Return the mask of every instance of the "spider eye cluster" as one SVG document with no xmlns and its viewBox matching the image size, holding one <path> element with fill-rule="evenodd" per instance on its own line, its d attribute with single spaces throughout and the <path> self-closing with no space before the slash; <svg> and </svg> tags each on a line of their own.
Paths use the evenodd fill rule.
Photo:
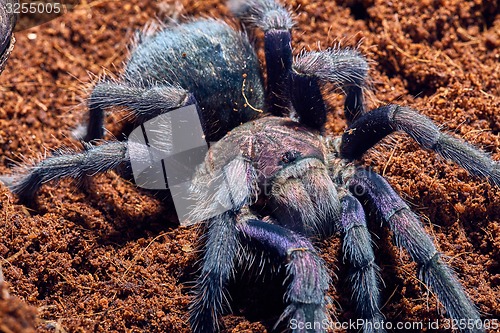
<svg viewBox="0 0 500 333">
<path fill-rule="evenodd" d="M 279 164 L 282 165 L 286 165 L 292 163 L 296 161 L 302 157 L 302 154 L 299 152 L 295 150 L 291 150 L 284 153 L 282 156 Z"/>
</svg>

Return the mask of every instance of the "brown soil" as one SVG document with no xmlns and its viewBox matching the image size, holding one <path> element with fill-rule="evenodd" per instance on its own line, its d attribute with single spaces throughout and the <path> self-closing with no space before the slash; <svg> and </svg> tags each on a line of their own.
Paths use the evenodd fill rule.
<svg viewBox="0 0 500 333">
<path fill-rule="evenodd" d="M 0 332 L 20 332 L 35 328 L 40 332 L 108 332 L 113 331 L 188 332 L 187 314 L 191 287 L 197 265 L 196 241 L 199 236 L 190 228 L 180 228 L 172 216 L 171 209 L 113 173 L 97 176 L 88 189 L 84 190 L 67 181 L 43 187 L 36 210 L 21 206 L 4 186 L 0 186 L 0 260 L 10 296 L 0 299 Z M 355 45 L 362 41 L 360 48 L 372 61 L 370 107 L 392 102 L 414 107 L 450 131 L 490 153 L 494 159 L 500 160 L 500 16 L 496 0 L 390 1 L 374 0 L 330 1 L 291 0 L 287 2 L 297 15 L 294 42 L 295 50 L 325 48 L 340 40 L 343 45 Z M 127 54 L 127 46 L 135 30 L 157 16 L 161 19 L 174 15 L 227 17 L 228 13 L 221 1 L 182 1 L 182 7 L 173 0 L 151 1 L 125 1 L 99 0 L 85 2 L 72 12 L 44 25 L 16 33 L 17 43 L 0 81 L 2 105 L 0 109 L 0 174 L 9 174 L 15 163 L 31 160 L 61 146 L 79 147 L 69 134 L 84 116 L 85 87 L 104 72 L 119 74 Z M 465 288 L 486 319 L 500 319 L 500 191 L 429 152 L 423 151 L 405 135 L 394 135 L 365 158 L 365 164 L 383 174 L 423 220 L 426 228 L 457 273 Z M 443 320 L 435 296 L 427 292 L 415 275 L 416 267 L 405 253 L 390 245 L 390 234 L 373 222 L 378 260 L 384 282 L 383 311 L 388 320 L 410 322 Z M 224 316 L 227 332 L 269 332 L 282 309 L 280 293 L 269 293 L 265 284 L 236 283 L 232 288 L 234 297 L 233 315 Z M 342 260 L 340 240 L 336 238 L 320 244 L 324 259 L 337 276 L 330 291 L 333 300 L 332 311 L 341 322 L 356 318 L 344 282 L 347 272 Z M 342 133 L 341 97 L 333 94 L 329 101 L 334 108 L 329 129 L 336 134 Z M 108 120 L 108 128 L 117 135 L 119 116 Z M 32 317 L 35 310 L 39 313 L 36 322 Z M 450 332 L 442 327 L 435 332 Z"/>
</svg>

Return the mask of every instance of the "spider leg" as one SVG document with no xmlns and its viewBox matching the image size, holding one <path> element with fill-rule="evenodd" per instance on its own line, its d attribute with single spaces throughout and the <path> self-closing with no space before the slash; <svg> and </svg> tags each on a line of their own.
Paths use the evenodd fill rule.
<svg viewBox="0 0 500 333">
<path fill-rule="evenodd" d="M 351 160 L 358 159 L 370 148 L 386 136 L 397 130 L 404 131 L 420 144 L 424 148 L 434 150 L 442 156 L 456 163 L 473 175 L 486 178 L 494 185 L 500 186 L 500 166 L 486 154 L 467 143 L 441 132 L 435 124 L 427 117 L 409 108 L 396 105 L 388 105 L 369 112 L 350 125 L 343 135 L 340 149 L 341 157 Z"/>
<path fill-rule="evenodd" d="M 324 51 L 314 52 L 304 52 L 296 58 L 293 64 L 291 95 L 294 107 L 298 114 L 301 122 L 314 128 L 321 129 L 326 121 L 326 109 L 320 89 L 319 83 L 332 83 L 346 94 L 344 109 L 346 119 L 349 124 L 364 114 L 363 89 L 365 85 L 368 71 L 368 64 L 366 60 L 356 49 L 348 48 L 332 48 Z"/>
<path fill-rule="evenodd" d="M 326 303 L 325 294 L 329 287 L 330 278 L 323 262 L 308 239 L 288 229 L 269 223 L 254 219 L 238 224 L 237 227 L 250 242 L 258 243 L 266 251 L 287 263 L 286 266 L 289 283 L 285 297 L 285 301 L 291 304 L 285 310 L 278 323 L 285 318 L 290 317 L 289 327 L 294 332 L 315 332 L 325 332 L 325 328 L 328 318 L 325 307 Z M 312 327 L 305 330 L 304 327 Z"/>
<path fill-rule="evenodd" d="M 199 169 L 191 187 L 193 198 L 196 202 L 196 206 L 192 213 L 193 220 L 207 220 L 208 230 L 204 250 L 203 263 L 194 293 L 194 299 L 190 307 L 190 324 L 194 333 L 207 333 L 219 331 L 219 318 L 228 301 L 226 290 L 227 284 L 233 276 L 237 259 L 237 255 L 241 253 L 240 236 L 236 226 L 238 220 L 248 214 L 248 206 L 253 199 L 254 190 L 255 174 L 249 161 L 236 157 L 229 162 L 221 164 L 222 170 L 212 170 L 209 161 Z"/>
<path fill-rule="evenodd" d="M 385 332 L 385 329 L 375 330 L 383 319 L 379 309 L 380 297 L 379 283 L 380 285 L 379 268 L 374 261 L 375 258 L 371 244 L 371 237 L 368 229 L 366 223 L 365 213 L 361 204 L 356 198 L 350 195 L 347 195 L 341 198 L 342 210 L 342 215 L 341 224 L 344 235 L 343 240 L 343 251 L 352 268 L 349 280 L 351 284 L 353 300 L 360 318 L 367 320 L 364 330 L 365 333 L 372 332 Z"/>
<path fill-rule="evenodd" d="M 291 30 L 293 22 L 288 11 L 274 0 L 229 0 L 228 5 L 232 12 L 245 24 L 259 27 L 265 32 L 264 41 L 267 76 L 267 102 L 269 110 L 276 116 L 285 116 L 289 114 L 290 108 L 290 93 L 289 89 L 290 73 L 292 66 Z"/>
<path fill-rule="evenodd" d="M 441 255 L 436 249 L 430 237 L 425 231 L 422 224 L 416 216 L 387 182 L 384 178 L 368 170 L 358 171 L 347 183 L 351 192 L 366 199 L 375 209 L 389 226 L 394 233 L 394 237 L 397 245 L 405 248 L 413 260 L 420 264 L 420 278 L 437 296 L 452 319 L 466 321 L 478 325 L 481 316 L 467 295 L 450 267 L 443 262 Z M 462 332 L 484 332 L 479 326 L 465 330 Z"/>
<path fill-rule="evenodd" d="M 86 145 L 86 150 L 78 153 L 65 151 L 41 161 L 37 164 L 28 168 L 26 173 L 15 178 L 12 183 L 7 182 L 12 192 L 17 195 L 22 202 L 32 202 L 34 197 L 41 186 L 47 182 L 67 177 L 78 179 L 117 168 L 121 164 L 129 160 L 127 147 L 127 143 L 119 142 L 107 142 L 99 146 Z"/>
<path fill-rule="evenodd" d="M 88 102 L 89 112 L 88 126 L 82 136 L 84 141 L 89 141 L 102 138 L 104 134 L 103 121 L 104 123 L 104 109 L 114 106 L 123 106 L 129 108 L 132 114 L 138 122 L 142 123 L 159 115 L 168 111 L 195 103 L 194 97 L 188 92 L 182 88 L 168 85 L 165 84 L 151 87 L 139 87 L 133 86 L 125 82 L 108 82 L 104 81 L 97 84 L 94 88 Z"/>
<path fill-rule="evenodd" d="M 205 252 L 204 252 L 202 269 L 196 285 L 194 299 L 190 307 L 190 321 L 191 327 L 194 333 L 207 333 L 219 331 L 219 323 L 218 319 L 222 312 L 224 305 L 227 305 L 228 297 L 226 293 L 226 288 L 227 284 L 234 274 L 236 257 L 240 247 L 234 212 L 227 212 L 213 218 L 208 222 L 208 232 L 206 236 Z"/>
</svg>

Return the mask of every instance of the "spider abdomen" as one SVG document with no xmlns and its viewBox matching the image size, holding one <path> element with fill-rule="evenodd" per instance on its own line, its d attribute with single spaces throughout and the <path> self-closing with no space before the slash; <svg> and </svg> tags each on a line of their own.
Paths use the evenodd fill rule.
<svg viewBox="0 0 500 333">
<path fill-rule="evenodd" d="M 144 87 L 171 85 L 179 86 L 193 95 L 198 103 L 204 119 L 210 120 L 208 132 L 215 132 L 220 128 L 229 130 L 240 124 L 257 117 L 260 109 L 264 108 L 264 92 L 259 63 L 253 48 L 245 34 L 236 31 L 223 22 L 211 19 L 202 19 L 164 29 L 151 36 L 144 37 L 132 53 L 123 77 L 129 84 Z M 224 135 L 225 131 L 221 131 L 211 140 L 216 140 Z"/>
</svg>

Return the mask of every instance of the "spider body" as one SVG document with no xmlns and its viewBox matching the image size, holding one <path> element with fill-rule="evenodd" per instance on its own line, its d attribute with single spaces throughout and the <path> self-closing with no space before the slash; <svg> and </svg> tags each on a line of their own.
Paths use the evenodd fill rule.
<svg viewBox="0 0 500 333">
<path fill-rule="evenodd" d="M 264 186 L 263 183 L 268 182 L 275 178 L 278 173 L 291 164 L 307 158 L 315 158 L 324 163 L 325 159 L 326 149 L 322 142 L 318 140 L 318 134 L 303 126 L 296 122 L 285 119 L 270 116 L 244 124 L 229 133 L 212 150 L 211 157 L 215 158 L 217 150 L 219 146 L 226 147 L 224 146 L 238 145 L 244 157 L 250 159 L 260 175 L 259 180 L 259 185 Z"/>
<path fill-rule="evenodd" d="M 257 117 L 258 113 L 247 104 L 251 101 L 255 109 L 263 109 L 264 93 L 258 61 L 252 46 L 245 35 L 229 27 L 226 23 L 210 19 L 203 19 L 179 25 L 151 34 L 146 31 L 138 37 L 137 46 L 132 53 L 120 82 L 104 81 L 95 87 L 89 101 L 91 111 L 89 124 L 85 137 L 86 141 L 102 137 L 103 133 L 102 123 L 103 109 L 111 105 L 124 105 L 134 109 L 137 122 L 141 123 L 163 112 L 197 102 L 200 110 L 205 134 L 210 142 L 220 139 L 228 130 Z"/>
<path fill-rule="evenodd" d="M 268 206 L 273 207 L 269 213 L 276 223 L 283 226 L 305 234 L 312 235 L 317 233 L 315 222 L 326 216 L 330 218 L 338 217 L 337 205 L 338 201 L 337 196 L 329 190 L 335 188 L 328 174 L 329 164 L 328 158 L 329 152 L 318 131 L 312 130 L 294 121 L 284 118 L 269 116 L 246 123 L 234 129 L 221 140 L 212 146 L 205 161 L 206 168 L 202 168 L 198 175 L 194 177 L 196 184 L 198 179 L 203 179 L 202 184 L 207 178 L 204 172 L 213 176 L 226 165 L 230 165 L 231 161 L 239 157 L 242 163 L 253 166 L 251 171 L 252 177 L 249 184 L 253 199 L 260 202 L 253 203 L 252 209 L 263 210 Z M 312 209 L 317 207 L 313 207 L 308 211 L 300 211 L 301 206 L 294 203 L 307 201 L 311 197 L 315 197 L 317 201 L 321 201 L 322 209 Z M 201 198 L 196 201 L 211 202 Z"/>
<path fill-rule="evenodd" d="M 276 263 L 285 267 L 287 272 L 286 309 L 280 319 L 289 321 L 292 332 L 324 332 L 328 317 L 326 293 L 331 281 L 324 263 L 313 246 L 312 239 L 323 239 L 337 233 L 342 234 L 344 255 L 351 268 L 349 280 L 357 314 L 364 321 L 363 332 L 384 332 L 380 307 L 381 283 L 366 220 L 367 212 L 375 211 L 378 218 L 393 232 L 395 243 L 406 249 L 420 268 L 420 278 L 437 296 L 452 319 L 473 321 L 463 332 L 481 332 L 480 315 L 451 270 L 443 260 L 415 214 L 381 176 L 356 164 L 356 160 L 385 136 L 397 130 L 404 131 L 424 148 L 433 150 L 479 177 L 485 178 L 497 187 L 500 183 L 500 168 L 489 156 L 468 144 L 440 131 L 430 119 L 407 107 L 388 105 L 366 112 L 362 94 L 368 70 L 365 58 L 355 49 L 333 49 L 317 52 L 305 52 L 293 60 L 291 45 L 292 21 L 288 12 L 273 0 L 232 1 L 228 2 L 234 14 L 249 27 L 256 26 L 264 30 L 267 79 L 266 93 L 262 85 L 257 58 L 246 37 L 218 21 L 202 20 L 164 29 L 155 35 L 142 37 L 128 64 L 121 80 L 98 82 L 89 99 L 89 120 L 85 140 L 102 139 L 104 108 L 124 105 L 139 124 L 187 105 L 196 105 L 208 140 L 220 139 L 210 149 L 193 177 L 189 195 L 196 204 L 190 216 L 194 223 L 204 223 L 206 230 L 202 263 L 190 310 L 190 324 L 194 333 L 217 332 L 220 328 L 219 320 L 228 299 L 226 288 L 242 261 L 257 254 L 270 257 Z M 86 151 L 50 157 L 31 167 L 11 185 L 11 190 L 24 200 L 31 199 L 42 184 L 63 177 L 80 178 L 113 169 L 140 157 L 130 154 L 126 142 L 106 141 L 100 145 L 88 144 Z M 346 95 L 344 109 L 348 127 L 342 136 L 330 139 L 324 132 L 327 110 L 319 88 L 325 82 L 337 85 Z M 264 109 L 265 113 L 256 112 L 254 108 Z"/>
</svg>

